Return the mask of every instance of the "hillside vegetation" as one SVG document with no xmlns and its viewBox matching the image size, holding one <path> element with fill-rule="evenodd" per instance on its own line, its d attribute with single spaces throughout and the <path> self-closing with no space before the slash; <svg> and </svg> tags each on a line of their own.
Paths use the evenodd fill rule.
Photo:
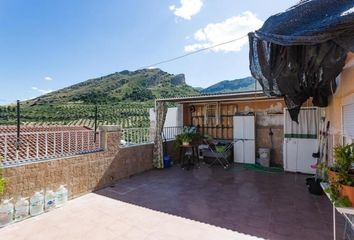
<svg viewBox="0 0 354 240">
<path fill-rule="evenodd" d="M 95 113 L 95 107 L 98 106 L 98 121 L 99 125 L 119 125 L 123 127 L 149 127 L 149 113 L 148 109 L 154 106 L 154 99 L 159 98 L 165 98 L 183 96 L 197 95 L 201 93 L 221 93 L 254 90 L 255 84 L 255 80 L 250 77 L 228 81 L 222 81 L 207 88 L 194 88 L 186 84 L 185 78 L 184 74 L 170 74 L 159 69 L 143 69 L 135 71 L 122 71 L 105 76 L 88 80 L 21 103 L 21 122 L 25 125 L 82 125 L 91 127 L 94 125 Z M 16 106 L 10 105 L 8 106 L 0 106 L 0 124 L 5 125 L 16 124 Z"/>
<path fill-rule="evenodd" d="M 201 90 L 202 93 L 207 93 L 205 94 L 212 93 L 223 93 L 234 92 L 249 91 L 260 90 L 262 89 L 259 83 L 256 87 L 256 80 L 252 77 L 246 77 L 244 78 L 232 80 L 225 80 L 217 83 L 213 85 Z"/>
<path fill-rule="evenodd" d="M 199 91 L 186 84 L 184 74 L 173 75 L 158 69 L 142 69 L 144 70 L 130 71 L 124 71 L 115 73 L 105 76 L 88 80 L 71 86 L 36 98 L 25 102 L 25 104 L 29 106 L 53 104 L 112 104 L 124 102 L 153 102 L 154 99 L 159 98 L 172 97 L 188 95 L 194 95 L 199 93 Z"/>
</svg>

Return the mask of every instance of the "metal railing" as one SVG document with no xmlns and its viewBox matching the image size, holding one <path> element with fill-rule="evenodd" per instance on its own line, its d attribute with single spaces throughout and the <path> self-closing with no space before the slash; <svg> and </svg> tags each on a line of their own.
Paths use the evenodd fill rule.
<svg viewBox="0 0 354 240">
<path fill-rule="evenodd" d="M 120 145 L 123 146 L 132 146 L 146 144 L 153 143 L 155 134 L 155 128 L 123 128 L 121 131 L 121 136 Z M 162 137 L 167 140 L 171 140 L 175 139 L 175 136 L 179 134 L 183 131 L 183 127 L 166 127 L 164 128 Z"/>
<path fill-rule="evenodd" d="M 121 140 L 120 145 L 125 146 L 138 145 L 152 143 L 154 139 L 154 129 L 152 128 L 123 128 L 121 131 Z"/>
<path fill-rule="evenodd" d="M 181 126 L 175 126 L 173 127 L 165 127 L 163 130 L 163 138 L 167 140 L 174 140 L 176 136 L 177 135 L 183 132 L 183 127 Z"/>
<path fill-rule="evenodd" d="M 22 132 L 19 143 L 18 141 L 16 133 L 10 133 L 0 134 L 0 162 L 4 167 L 9 166 L 55 158 L 73 155 L 95 152 L 102 150 L 101 145 L 99 132 L 96 133 L 92 130 L 76 130 L 74 131 L 54 131 L 32 132 Z"/>
</svg>

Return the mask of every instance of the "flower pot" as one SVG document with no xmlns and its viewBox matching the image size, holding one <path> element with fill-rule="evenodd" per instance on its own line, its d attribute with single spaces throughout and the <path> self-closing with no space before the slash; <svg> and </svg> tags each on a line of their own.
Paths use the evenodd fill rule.
<svg viewBox="0 0 354 240">
<path fill-rule="evenodd" d="M 340 192 L 341 196 L 347 196 L 348 198 L 351 202 L 353 207 L 354 207 L 354 187 L 352 186 L 345 185 L 341 185 L 341 189 Z"/>
<path fill-rule="evenodd" d="M 182 142 L 182 145 L 185 146 L 189 146 L 191 144 L 188 142 Z"/>
<path fill-rule="evenodd" d="M 333 182 L 337 181 L 338 176 L 337 178 L 337 172 L 330 170 L 330 172 L 329 170 L 327 174 L 328 176 L 328 180 L 330 183 Z"/>
</svg>

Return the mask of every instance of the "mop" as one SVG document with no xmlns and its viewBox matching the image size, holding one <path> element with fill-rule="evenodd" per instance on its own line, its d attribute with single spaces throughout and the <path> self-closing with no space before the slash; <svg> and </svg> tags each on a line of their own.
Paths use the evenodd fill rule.
<svg viewBox="0 0 354 240">
<path fill-rule="evenodd" d="M 322 119 L 320 123 L 320 139 L 319 143 L 318 152 L 313 154 L 312 156 L 317 159 L 317 160 L 316 164 L 310 166 L 313 168 L 316 168 L 316 174 L 312 177 L 306 179 L 306 184 L 310 193 L 317 195 L 321 195 L 323 194 L 323 190 L 320 185 L 321 180 L 321 174 L 318 169 L 318 165 L 324 162 L 326 163 L 327 161 L 327 155 L 328 137 L 328 133 L 330 124 L 329 120 L 326 125 L 325 123 L 325 119 Z"/>
</svg>

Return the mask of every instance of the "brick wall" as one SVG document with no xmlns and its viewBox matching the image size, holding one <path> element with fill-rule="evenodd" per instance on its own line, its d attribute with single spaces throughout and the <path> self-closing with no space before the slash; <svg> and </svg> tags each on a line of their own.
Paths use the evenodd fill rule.
<svg viewBox="0 0 354 240">
<path fill-rule="evenodd" d="M 107 186 L 120 179 L 152 169 L 152 155 L 153 145 L 151 144 L 124 148 L 120 148 L 118 145 L 120 138 L 120 132 L 119 128 L 111 126 L 101 127 L 101 140 L 103 144 L 104 151 L 91 154 L 87 154 L 35 163 L 28 164 L 20 166 L 7 168 L 3 169 L 3 175 L 7 182 L 4 198 L 23 196 L 24 197 L 30 196 L 36 191 L 49 188 L 55 190 L 62 184 L 66 184 L 71 198 L 76 197 L 91 191 Z"/>
</svg>

